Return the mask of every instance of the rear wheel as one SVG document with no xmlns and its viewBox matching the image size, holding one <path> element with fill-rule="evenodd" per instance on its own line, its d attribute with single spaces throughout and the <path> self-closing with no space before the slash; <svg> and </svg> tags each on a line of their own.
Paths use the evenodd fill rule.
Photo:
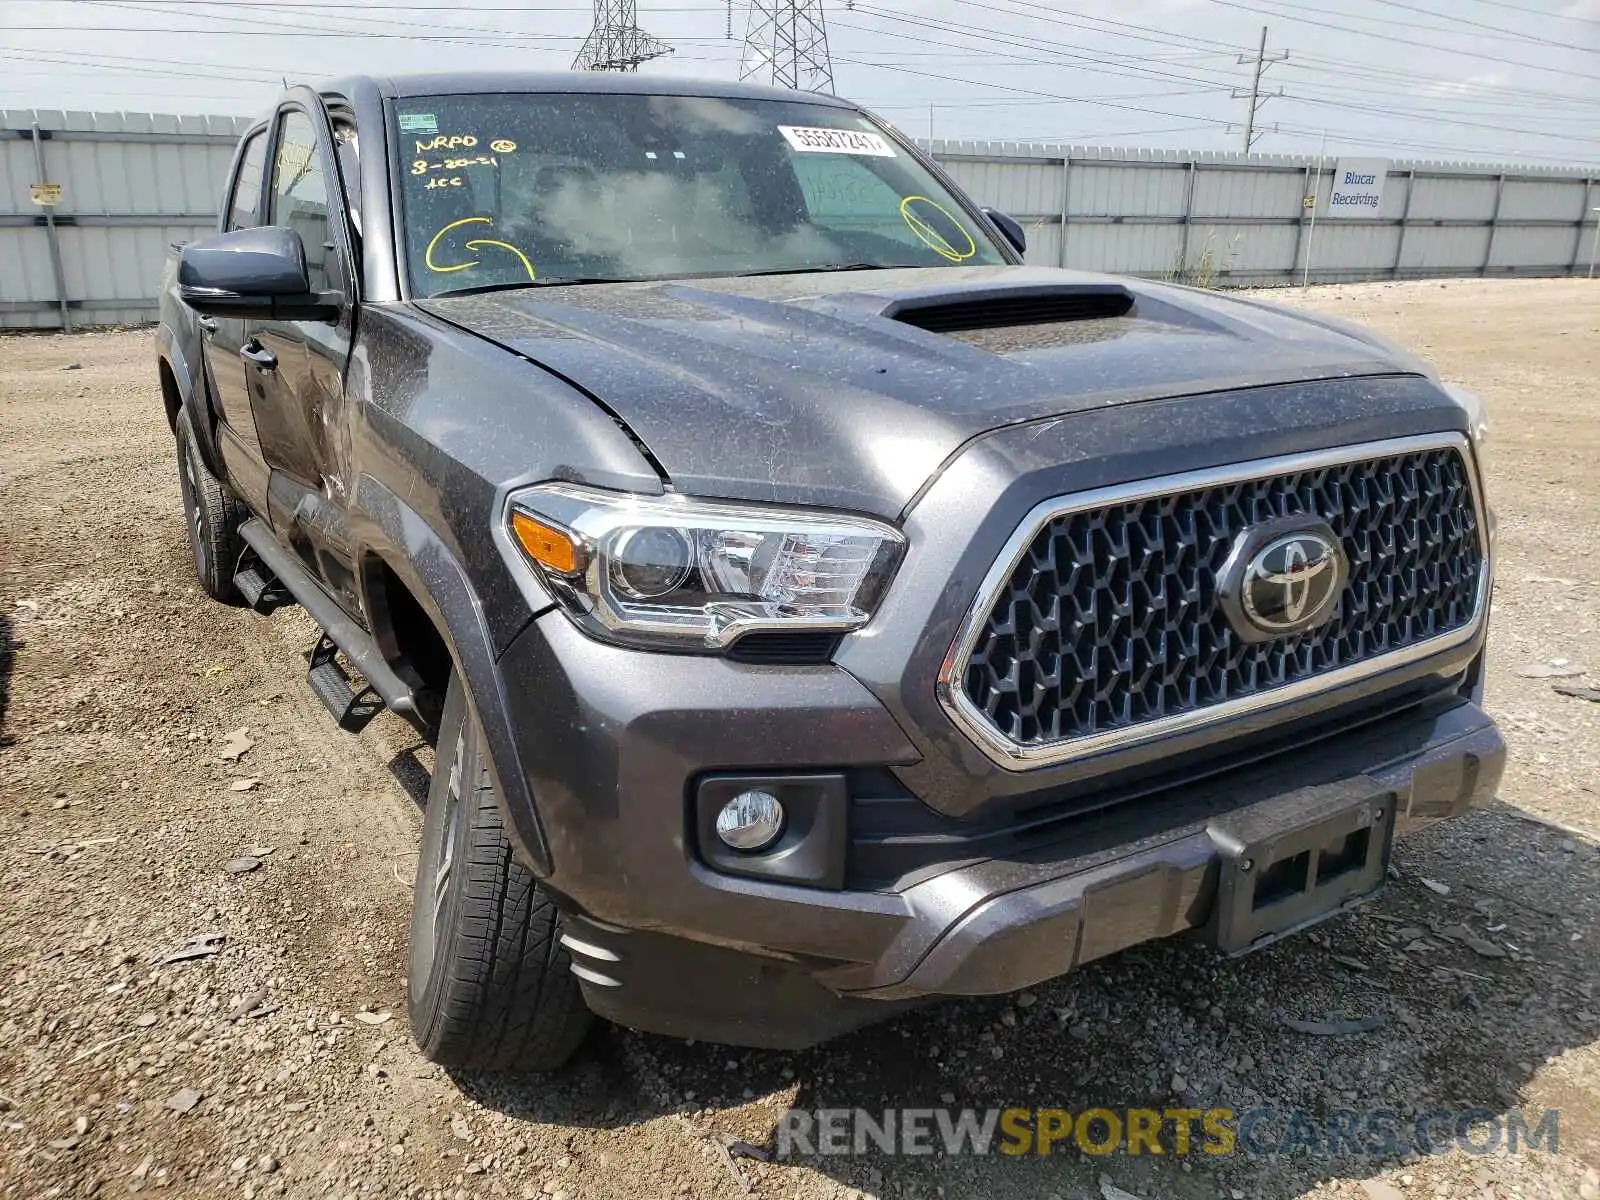
<svg viewBox="0 0 1600 1200">
<path fill-rule="evenodd" d="M 437 759 L 427 805 L 414 895 L 408 980 L 409 1014 L 414 1034 L 425 1056 L 447 1067 L 548 1072 L 562 1065 L 576 1050 L 593 1022 L 561 941 L 562 916 L 532 873 L 515 858 L 501 822 L 499 803 L 485 760 L 482 736 L 459 677 L 452 674 L 440 726 Z"/>
<path fill-rule="evenodd" d="M 208 595 L 221 602 L 236 605 L 244 603 L 232 580 L 245 544 L 237 531 L 249 514 L 247 508 L 228 493 L 201 460 L 187 410 L 180 410 L 175 426 L 180 486 L 188 536 L 191 546 L 197 579 Z"/>
</svg>

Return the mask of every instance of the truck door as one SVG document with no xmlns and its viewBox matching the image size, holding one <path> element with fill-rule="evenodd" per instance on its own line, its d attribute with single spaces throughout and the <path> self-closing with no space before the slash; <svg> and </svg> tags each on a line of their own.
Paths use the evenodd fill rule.
<svg viewBox="0 0 1600 1200">
<path fill-rule="evenodd" d="M 254 420 L 250 391 L 253 382 L 246 326 L 244 319 L 196 315 L 202 340 L 204 365 L 219 418 L 217 443 L 231 477 L 255 512 L 267 511 L 267 470 Z M 263 128 L 249 134 L 236 160 L 237 169 L 227 196 L 223 231 L 260 226 L 269 129 Z"/>
<path fill-rule="evenodd" d="M 331 589 L 354 604 L 356 594 L 346 519 L 348 490 L 352 482 L 345 477 L 344 371 L 349 356 L 356 283 L 340 182 L 324 114 L 298 105 L 286 105 L 279 114 L 268 198 L 268 224 L 294 230 L 304 245 L 311 290 L 342 293 L 346 300 L 338 322 L 288 321 L 260 322 L 254 332 L 264 360 L 255 365 L 254 416 L 263 454 L 270 470 L 269 509 L 275 530 Z"/>
</svg>

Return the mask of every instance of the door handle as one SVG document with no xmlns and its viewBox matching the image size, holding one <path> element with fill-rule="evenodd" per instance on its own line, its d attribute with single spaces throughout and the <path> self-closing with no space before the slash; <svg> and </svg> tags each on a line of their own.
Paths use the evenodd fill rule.
<svg viewBox="0 0 1600 1200">
<path fill-rule="evenodd" d="M 274 370 L 278 364 L 277 356 L 270 350 L 253 340 L 241 346 L 239 350 L 240 356 L 253 364 L 261 370 Z"/>
<path fill-rule="evenodd" d="M 212 335 L 216 333 L 218 328 L 217 322 L 214 318 L 207 316 L 199 316 L 196 321 L 198 327 L 205 335 Z"/>
</svg>

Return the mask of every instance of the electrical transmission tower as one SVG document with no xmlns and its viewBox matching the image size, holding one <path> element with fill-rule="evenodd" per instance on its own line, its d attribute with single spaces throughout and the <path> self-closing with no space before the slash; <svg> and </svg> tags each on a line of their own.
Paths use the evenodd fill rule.
<svg viewBox="0 0 1600 1200">
<path fill-rule="evenodd" d="M 1255 56 L 1242 55 L 1237 59 L 1240 64 L 1254 63 L 1254 73 L 1252 85 L 1248 92 L 1236 88 L 1231 95 L 1235 99 L 1249 98 L 1249 107 L 1244 128 L 1243 149 L 1248 154 L 1256 142 L 1267 130 L 1256 131 L 1256 118 L 1260 108 L 1267 100 L 1284 94 L 1281 86 L 1276 93 L 1262 94 L 1260 85 L 1263 72 L 1268 67 L 1289 57 L 1288 50 L 1269 56 L 1266 52 L 1268 29 L 1263 26 L 1258 51 Z"/>
<path fill-rule="evenodd" d="M 834 90 L 833 73 L 821 0 L 750 0 L 749 21 L 738 79 L 769 83 L 776 86 L 831 94 Z"/>
<path fill-rule="evenodd" d="M 574 70 L 611 71 L 635 71 L 641 63 L 672 53 L 672 47 L 644 32 L 637 24 L 636 0 L 594 0 L 594 24 L 572 64 Z"/>
</svg>

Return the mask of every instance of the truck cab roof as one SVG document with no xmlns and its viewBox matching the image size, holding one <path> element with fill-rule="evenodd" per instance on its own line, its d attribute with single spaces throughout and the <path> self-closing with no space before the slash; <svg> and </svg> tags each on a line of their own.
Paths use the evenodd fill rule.
<svg viewBox="0 0 1600 1200">
<path fill-rule="evenodd" d="M 619 72 L 452 71 L 373 76 L 347 76 L 320 86 L 319 92 L 350 95 L 368 86 L 386 98 L 440 95 L 515 93 L 581 93 L 698 96 L 722 98 L 795 99 L 797 92 L 785 89 L 713 79 Z M 856 107 L 839 97 L 818 93 L 801 93 L 810 101 L 840 107 Z"/>
</svg>

